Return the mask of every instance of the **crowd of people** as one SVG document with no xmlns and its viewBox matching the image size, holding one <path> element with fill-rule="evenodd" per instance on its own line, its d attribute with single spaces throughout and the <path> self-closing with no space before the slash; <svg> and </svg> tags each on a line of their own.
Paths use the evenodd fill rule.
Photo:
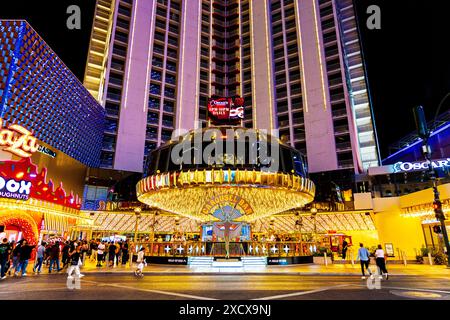
<svg viewBox="0 0 450 320">
<path fill-rule="evenodd" d="M 126 241 L 113 242 L 101 241 L 98 239 L 74 241 L 44 241 L 37 245 L 31 245 L 24 239 L 17 242 L 13 241 L 9 242 L 7 238 L 3 238 L 0 244 L 0 279 L 3 280 L 10 276 L 27 276 L 28 264 L 35 252 L 35 257 L 32 271 L 37 274 L 41 273 L 44 266 L 48 267 L 48 273 L 65 271 L 72 266 L 76 266 L 80 267 L 84 266 L 86 261 L 96 262 L 97 267 L 107 266 L 112 267 L 120 264 L 125 265 L 129 260 L 130 244 Z"/>
</svg>

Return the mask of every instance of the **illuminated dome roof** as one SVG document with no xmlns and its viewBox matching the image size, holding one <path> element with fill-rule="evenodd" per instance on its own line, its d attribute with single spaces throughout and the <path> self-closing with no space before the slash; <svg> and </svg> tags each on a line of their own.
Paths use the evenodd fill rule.
<svg viewBox="0 0 450 320">
<path fill-rule="evenodd" d="M 172 213 L 202 221 L 219 221 L 221 214 L 227 211 L 232 212 L 235 221 L 250 221 L 303 206 L 314 199 L 315 186 L 308 178 L 304 157 L 296 150 L 283 143 L 277 138 L 258 130 L 230 127 L 214 127 L 189 132 L 172 140 L 152 153 L 147 177 L 141 180 L 137 185 L 137 194 L 139 201 Z"/>
</svg>

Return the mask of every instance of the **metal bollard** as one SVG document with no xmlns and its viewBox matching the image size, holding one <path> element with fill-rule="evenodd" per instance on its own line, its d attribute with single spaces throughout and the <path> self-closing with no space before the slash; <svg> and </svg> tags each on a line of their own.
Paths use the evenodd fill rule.
<svg viewBox="0 0 450 320">
<path fill-rule="evenodd" d="M 407 264 L 406 253 L 405 251 L 402 251 L 404 265 L 406 268 Z"/>
<path fill-rule="evenodd" d="M 429 263 L 431 265 L 433 265 L 433 262 L 432 257 L 430 252 L 428 253 Z"/>
<path fill-rule="evenodd" d="M 350 253 L 351 259 L 352 267 L 354 267 L 354 261 L 353 250 L 351 250 Z"/>
<path fill-rule="evenodd" d="M 328 266 L 327 259 L 327 255 L 325 251 L 324 254 L 324 258 L 325 266 Z"/>
</svg>

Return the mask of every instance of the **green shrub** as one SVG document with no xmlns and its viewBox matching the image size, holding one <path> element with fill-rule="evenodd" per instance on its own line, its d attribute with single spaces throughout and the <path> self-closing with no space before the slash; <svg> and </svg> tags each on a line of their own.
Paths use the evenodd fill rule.
<svg viewBox="0 0 450 320">
<path fill-rule="evenodd" d="M 325 252 L 326 252 L 327 256 L 333 258 L 332 252 L 331 249 L 324 247 L 319 247 L 313 254 L 313 256 L 318 257 L 323 257 Z"/>
<path fill-rule="evenodd" d="M 424 263 L 424 259 L 422 255 L 416 255 L 416 260 L 418 263 L 422 263 L 423 264 Z"/>
<path fill-rule="evenodd" d="M 421 252 L 422 257 L 427 257 L 430 251 L 431 250 L 427 247 L 423 246 L 422 245 Z"/>
<path fill-rule="evenodd" d="M 434 264 L 438 265 L 442 265 L 446 264 L 447 260 L 447 257 L 443 251 L 433 248 L 431 252 L 431 254 L 434 259 Z"/>
</svg>

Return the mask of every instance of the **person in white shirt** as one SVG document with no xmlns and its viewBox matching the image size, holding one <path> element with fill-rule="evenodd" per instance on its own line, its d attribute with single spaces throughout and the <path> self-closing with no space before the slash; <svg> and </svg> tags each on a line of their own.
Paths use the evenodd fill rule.
<svg viewBox="0 0 450 320">
<path fill-rule="evenodd" d="M 375 250 L 376 264 L 379 269 L 379 278 L 382 279 L 382 275 L 385 275 L 386 277 L 386 281 L 388 278 L 388 272 L 386 268 L 386 260 L 385 262 L 386 256 L 381 245 L 378 245 L 378 247 L 376 251 Z"/>
<path fill-rule="evenodd" d="M 143 275 L 142 273 L 143 269 L 146 264 L 146 262 L 144 256 L 144 247 L 142 247 L 138 253 L 137 258 L 138 267 L 137 268 L 135 271 L 135 275 L 137 276 L 141 276 Z"/>
<path fill-rule="evenodd" d="M 101 267 L 102 266 L 101 262 L 103 261 L 103 253 L 104 255 L 105 246 L 103 242 L 102 242 L 98 244 L 97 253 L 97 267 Z"/>
</svg>

